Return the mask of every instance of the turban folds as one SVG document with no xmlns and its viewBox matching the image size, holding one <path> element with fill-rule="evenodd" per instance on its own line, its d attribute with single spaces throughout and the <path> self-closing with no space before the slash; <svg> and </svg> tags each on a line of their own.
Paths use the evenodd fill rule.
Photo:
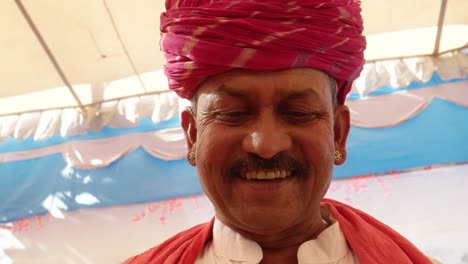
<svg viewBox="0 0 468 264">
<path fill-rule="evenodd" d="M 191 99 L 198 85 L 208 77 L 236 68 L 262 71 L 277 70 L 301 67 L 313 68 L 324 71 L 335 79 L 338 85 L 338 103 L 343 103 L 353 81 L 360 75 L 364 62 L 363 53 L 366 43 L 362 34 L 363 24 L 360 12 L 360 0 L 299 0 L 295 1 L 277 0 L 166 0 L 166 12 L 161 14 L 161 48 L 166 58 L 164 71 L 169 80 L 169 88 L 184 98 Z"/>
</svg>

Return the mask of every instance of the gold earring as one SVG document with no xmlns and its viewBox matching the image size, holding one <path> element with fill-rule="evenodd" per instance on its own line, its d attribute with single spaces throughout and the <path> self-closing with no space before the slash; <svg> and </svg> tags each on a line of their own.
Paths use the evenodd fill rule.
<svg viewBox="0 0 468 264">
<path fill-rule="evenodd" d="M 193 163 L 191 164 L 195 163 L 195 154 L 196 153 L 192 152 L 189 154 L 189 158 L 188 158 L 190 163 Z"/>
<path fill-rule="evenodd" d="M 334 154 L 334 157 L 336 161 L 341 161 L 342 159 L 342 155 L 340 151 L 336 150 Z"/>
</svg>

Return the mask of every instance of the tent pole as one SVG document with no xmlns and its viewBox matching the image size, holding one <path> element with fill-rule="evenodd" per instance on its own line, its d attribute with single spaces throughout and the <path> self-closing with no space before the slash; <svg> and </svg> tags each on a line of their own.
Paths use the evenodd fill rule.
<svg viewBox="0 0 468 264">
<path fill-rule="evenodd" d="M 445 13 L 446 13 L 447 0 L 442 0 L 441 3 L 440 11 L 438 21 L 438 25 L 437 32 L 434 49 L 433 54 L 434 56 L 438 56 L 439 54 L 440 46 L 440 42 L 444 24 Z"/>
<path fill-rule="evenodd" d="M 76 93 L 73 89 L 71 84 L 65 75 L 62 69 L 55 58 L 44 39 L 37 28 L 29 14 L 25 8 L 21 0 L 15 0 L 18 7 L 37 39 L 47 55 L 50 61 L 53 65 L 55 69 L 66 86 L 74 98 L 82 112 L 85 113 L 83 104 Z"/>
<path fill-rule="evenodd" d="M 388 61 L 395 60 L 400 60 L 413 58 L 430 57 L 435 57 L 445 54 L 460 51 L 468 48 L 468 44 L 467 44 L 460 47 L 455 48 L 441 52 L 438 53 L 437 56 L 431 53 L 429 54 L 422 54 L 403 56 L 399 56 L 382 58 L 376 59 L 366 60 L 366 64 L 378 62 Z"/>
<path fill-rule="evenodd" d="M 113 17 L 109 7 L 106 1 L 107 0 L 102 0 L 102 2 L 106 10 L 108 16 L 112 25 L 114 31 L 126 56 L 130 64 L 135 75 L 138 79 L 145 93 L 146 92 L 147 92 L 146 86 L 141 78 L 136 66 L 129 53 L 119 32 L 115 21 Z"/>
</svg>

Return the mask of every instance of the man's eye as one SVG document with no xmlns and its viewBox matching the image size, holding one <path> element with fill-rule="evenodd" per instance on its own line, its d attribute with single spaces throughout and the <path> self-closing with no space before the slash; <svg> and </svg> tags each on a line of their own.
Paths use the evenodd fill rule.
<svg viewBox="0 0 468 264">
<path fill-rule="evenodd" d="M 294 122 L 300 122 L 302 123 L 311 121 L 315 119 L 317 115 L 315 115 L 317 114 L 312 112 L 292 111 L 286 111 L 282 113 L 285 118 L 289 121 Z"/>
<path fill-rule="evenodd" d="M 218 120 L 225 122 L 230 123 L 236 124 L 244 122 L 250 115 L 249 112 L 241 111 L 234 111 L 232 112 L 221 112 L 217 114 Z"/>
<path fill-rule="evenodd" d="M 310 113 L 300 112 L 296 112 L 292 111 L 294 112 L 286 112 L 286 115 L 294 117 L 301 117 L 310 116 Z"/>
<path fill-rule="evenodd" d="M 233 118 L 240 117 L 244 116 L 248 114 L 247 112 L 230 112 L 226 113 L 221 114 L 227 117 Z"/>
</svg>

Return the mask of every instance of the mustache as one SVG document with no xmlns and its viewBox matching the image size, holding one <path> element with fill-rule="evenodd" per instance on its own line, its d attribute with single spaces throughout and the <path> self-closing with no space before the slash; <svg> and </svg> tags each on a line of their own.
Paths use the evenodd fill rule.
<svg viewBox="0 0 468 264">
<path fill-rule="evenodd" d="M 270 170 L 281 169 L 293 171 L 295 174 L 300 175 L 304 174 L 307 168 L 306 165 L 289 154 L 284 152 L 281 152 L 269 159 L 264 159 L 257 155 L 253 154 L 249 154 L 246 158 L 235 160 L 230 167 L 228 171 L 230 175 L 240 175 L 242 172 L 256 170 Z"/>
</svg>

